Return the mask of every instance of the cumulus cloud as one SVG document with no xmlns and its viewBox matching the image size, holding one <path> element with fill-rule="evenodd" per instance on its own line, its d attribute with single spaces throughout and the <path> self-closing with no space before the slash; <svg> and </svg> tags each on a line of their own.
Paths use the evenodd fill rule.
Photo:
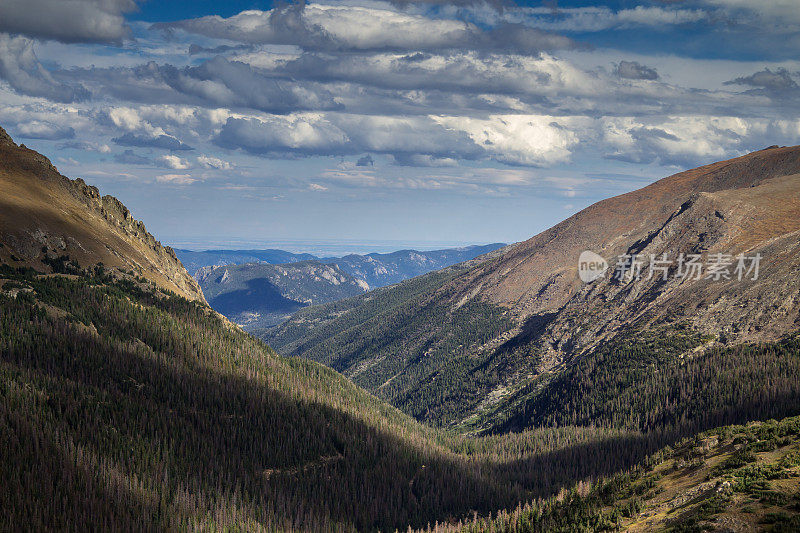
<svg viewBox="0 0 800 533">
<path fill-rule="evenodd" d="M 197 163 L 204 168 L 210 169 L 223 170 L 229 170 L 234 168 L 233 164 L 227 161 L 218 158 L 205 155 L 197 156 Z"/>
<path fill-rule="evenodd" d="M 72 139 L 75 135 L 75 130 L 71 127 L 62 126 L 48 122 L 38 121 L 29 122 L 17 124 L 16 128 L 18 136 L 22 138 L 50 140 Z"/>
<path fill-rule="evenodd" d="M 135 0 L 3 0 L 0 4 L 0 31 L 15 34 L 21 34 L 40 39 L 52 39 L 68 43 L 79 42 L 96 42 L 119 43 L 130 34 L 130 28 L 125 24 L 124 13 L 132 11 L 136 8 Z"/>
<path fill-rule="evenodd" d="M 81 81 L 99 92 L 123 101 L 209 107 L 249 108 L 270 113 L 285 113 L 304 110 L 332 110 L 341 108 L 331 90 L 309 80 L 297 80 L 277 72 L 218 56 L 194 66 L 179 67 L 169 64 L 159 64 L 154 61 L 133 67 L 91 68 L 72 69 L 63 73 L 65 77 Z"/>
<path fill-rule="evenodd" d="M 192 166 L 187 160 L 183 159 L 178 156 L 174 155 L 164 155 L 156 158 L 156 163 L 160 166 L 171 169 L 176 170 L 186 170 L 191 168 Z"/>
<path fill-rule="evenodd" d="M 169 30 L 179 29 L 192 33 L 253 44 L 278 44 L 299 46 L 305 50 L 333 52 L 395 50 L 411 50 L 424 51 L 454 49 L 534 52 L 579 47 L 578 43 L 566 37 L 513 22 L 502 22 L 487 30 L 473 24 L 455 19 L 433 18 L 396 10 L 371 7 L 298 3 L 274 8 L 269 11 L 246 11 L 228 18 L 213 16 L 156 25 L 154 27 Z"/>
<path fill-rule="evenodd" d="M 353 152 L 356 148 L 350 145 L 350 140 L 346 133 L 319 115 L 304 116 L 272 117 L 268 120 L 228 118 L 215 140 L 218 145 L 233 149 L 239 148 L 252 153 L 267 155 L 287 154 L 292 152 L 304 155 L 339 155 Z"/>
<path fill-rule="evenodd" d="M 163 80 L 171 87 L 181 93 L 197 97 L 212 105 L 250 108 L 272 113 L 284 113 L 298 110 L 342 108 L 328 91 L 324 90 L 313 91 L 301 84 L 264 75 L 249 65 L 236 61 L 231 61 L 218 56 L 197 67 L 189 67 L 182 69 L 166 66 L 159 69 Z"/>
<path fill-rule="evenodd" d="M 40 63 L 33 49 L 33 40 L 23 37 L 12 37 L 0 33 L 0 79 L 4 79 L 16 92 L 26 95 L 40 97 L 59 102 L 76 102 L 85 100 L 89 98 L 89 93 L 83 86 L 66 84 L 58 81 Z M 0 12 L 0 21 L 3 16 Z"/>
<path fill-rule="evenodd" d="M 617 76 L 621 78 L 639 80 L 655 80 L 659 79 L 659 75 L 655 69 L 641 64 L 635 61 L 627 61 L 623 60 L 616 64 L 614 71 Z"/>
<path fill-rule="evenodd" d="M 607 158 L 640 164 L 645 163 L 691 167 L 715 159 L 721 159 L 763 146 L 767 136 L 767 120 L 750 120 L 737 117 L 682 116 L 659 120 L 653 119 L 647 122 L 631 118 L 604 119 L 602 123 L 603 133 L 601 140 L 617 150 L 608 154 Z"/>
<path fill-rule="evenodd" d="M 286 117 L 272 117 L 266 120 L 229 118 L 216 139 L 218 145 L 228 148 L 240 148 L 249 152 L 270 157 L 302 157 L 318 155 L 355 155 L 366 152 L 388 154 L 400 157 L 404 154 L 421 154 L 438 158 L 449 157 L 468 159 L 478 159 L 484 154 L 484 150 L 473 141 L 466 132 L 450 128 L 429 117 L 407 117 L 336 114 L 327 115 L 313 114 L 299 114 Z"/>
<path fill-rule="evenodd" d="M 742 85 L 777 93 L 792 90 L 796 90 L 800 87 L 789 72 L 784 68 L 779 68 L 774 71 L 766 68 L 749 76 L 741 77 L 725 82 L 726 85 Z"/>
<path fill-rule="evenodd" d="M 449 128 L 465 132 L 490 158 L 504 163 L 535 166 L 545 166 L 567 161 L 571 155 L 570 148 L 578 142 L 578 135 L 565 124 L 574 124 L 575 120 L 570 118 L 532 115 L 499 115 L 484 119 L 457 117 L 437 117 L 435 120 Z"/>
<path fill-rule="evenodd" d="M 445 116 L 413 117 L 397 117 L 338 114 L 325 115 L 308 114 L 272 118 L 268 120 L 229 118 L 215 141 L 225 148 L 240 148 L 246 151 L 270 157 L 291 157 L 321 155 L 353 155 L 366 152 L 392 155 L 397 164 L 419 166 L 447 166 L 459 159 L 475 160 L 490 159 L 516 165 L 541 166 L 569 160 L 570 148 L 579 140 L 568 125 L 576 125 L 576 119 L 534 115 L 496 115 L 485 119 Z"/>
<path fill-rule="evenodd" d="M 439 91 L 461 94 L 499 94 L 537 97 L 542 95 L 590 93 L 598 83 L 597 78 L 549 54 L 537 54 L 533 56 L 514 54 L 483 54 L 468 51 L 444 54 L 412 53 L 351 54 L 334 58 L 324 54 L 307 53 L 297 58 L 284 61 L 275 67 L 277 73 L 297 79 L 309 79 L 325 83 L 337 82 L 354 83 L 385 89 L 414 91 L 414 95 L 420 95 L 422 91 Z M 447 102 L 424 103 L 441 111 Z M 464 108 L 466 102 L 462 99 L 449 104 Z M 339 97 L 344 101 L 348 95 L 343 94 Z"/>
<path fill-rule="evenodd" d="M 113 143 L 123 146 L 155 148 L 176 151 L 194 150 L 194 148 L 184 143 L 172 136 L 164 134 L 153 136 L 138 135 L 131 133 L 126 133 L 121 136 L 112 139 Z"/>
<path fill-rule="evenodd" d="M 194 178 L 189 174 L 164 174 L 156 177 L 156 180 L 160 183 L 164 183 L 178 185 L 188 185 L 196 182 L 198 180 Z"/>
</svg>

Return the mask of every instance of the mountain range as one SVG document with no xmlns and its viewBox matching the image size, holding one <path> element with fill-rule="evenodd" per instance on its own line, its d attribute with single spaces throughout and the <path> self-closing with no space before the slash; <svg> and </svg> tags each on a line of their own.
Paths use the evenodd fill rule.
<svg viewBox="0 0 800 533">
<path fill-rule="evenodd" d="M 247 330 L 265 329 L 281 323 L 298 310 L 308 305 L 325 303 L 361 294 L 370 289 L 367 283 L 344 272 L 335 265 L 314 261 L 300 261 L 291 263 L 273 265 L 262 263 L 250 263 L 217 267 L 204 267 L 198 270 L 195 275 L 211 307 Z"/>
<path fill-rule="evenodd" d="M 674 381 L 689 370 L 686 362 L 702 366 L 745 343 L 776 341 L 800 327 L 800 147 L 772 148 L 671 176 L 639 190 L 597 203 L 548 230 L 488 260 L 435 272 L 370 294 L 304 310 L 264 338 L 283 353 L 321 361 L 420 420 L 479 431 L 499 431 L 540 425 L 544 416 L 556 423 L 590 422 L 587 405 L 563 397 L 600 382 L 617 378 L 601 375 L 623 348 L 646 357 L 639 363 L 619 361 L 644 388 L 651 368 L 675 371 Z M 732 263 L 723 277 L 681 276 L 679 259 L 698 255 L 705 266 L 720 254 Z M 616 276 L 620 256 L 630 271 L 632 255 L 645 260 L 671 258 L 667 269 L 652 276 L 646 266 L 638 276 Z M 603 276 L 587 284 L 578 277 L 579 259 L 588 250 L 610 263 Z M 737 275 L 738 256 L 746 259 L 761 256 L 758 277 Z M 766 387 L 775 368 L 753 378 Z M 700 401 L 700 394 L 686 393 L 687 401 Z M 651 423 L 641 419 L 633 426 L 644 429 Z M 798 388 L 790 386 L 790 397 L 794 398 Z M 553 405 L 558 396 L 567 403 Z"/>
<path fill-rule="evenodd" d="M 17 145 L 0 129 L 0 495 L 0 530 L 464 531 L 796 531 L 800 525 L 800 345 L 797 316 L 799 148 L 774 148 L 673 176 L 634 193 L 598 204 L 526 242 L 358 296 L 300 310 L 270 337 L 289 357 L 284 357 L 213 310 L 172 250 L 158 243 L 118 200 L 60 174 L 44 156 Z M 666 278 L 614 274 L 638 271 L 635 257 L 671 253 L 702 256 L 731 255 L 729 276 L 679 276 L 680 261 L 666 270 Z M 739 280 L 735 268 L 738 255 L 762 257 L 758 277 L 751 269 Z M 578 276 L 590 262 L 594 274 L 587 284 Z M 579 262 L 585 250 L 602 257 Z M 613 255 L 628 256 L 617 269 Z"/>
<path fill-rule="evenodd" d="M 376 253 L 363 255 L 353 254 L 338 258 L 317 258 L 308 254 L 295 254 L 279 250 L 232 250 L 193 252 L 178 249 L 178 257 L 195 265 L 211 261 L 213 265 L 201 266 L 194 274 L 211 306 L 224 315 L 249 331 L 258 331 L 280 324 L 302 307 L 334 301 L 361 294 L 371 289 L 391 284 L 474 258 L 499 249 L 506 245 L 495 244 L 429 251 L 403 250 L 386 254 Z"/>
</svg>

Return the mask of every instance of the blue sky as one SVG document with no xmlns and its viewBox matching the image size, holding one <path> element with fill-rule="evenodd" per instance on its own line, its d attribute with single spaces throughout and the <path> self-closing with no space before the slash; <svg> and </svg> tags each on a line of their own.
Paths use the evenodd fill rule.
<svg viewBox="0 0 800 533">
<path fill-rule="evenodd" d="M 195 247 L 333 241 L 416 246 L 523 240 L 602 198 L 626 192 L 678 171 L 769 146 L 800 143 L 800 1 L 701 0 L 632 2 L 428 2 L 352 0 L 273 5 L 260 1 L 4 0 L 0 5 L 0 122 L 17 140 L 48 155 L 65 176 L 80 177 L 119 198 L 164 242 Z"/>
</svg>

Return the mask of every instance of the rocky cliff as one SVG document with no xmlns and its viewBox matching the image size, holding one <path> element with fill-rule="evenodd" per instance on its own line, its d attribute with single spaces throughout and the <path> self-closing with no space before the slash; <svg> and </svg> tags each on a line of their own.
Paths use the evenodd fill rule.
<svg viewBox="0 0 800 533">
<path fill-rule="evenodd" d="M 204 301 L 199 285 L 185 270 L 172 249 L 158 242 L 120 201 L 110 196 L 101 196 L 97 188 L 89 185 L 80 179 L 72 180 L 61 175 L 46 157 L 21 145 L 16 145 L 8 134 L 0 128 L 0 261 L 13 266 L 30 266 L 45 272 L 50 270 L 52 259 L 67 256 L 84 268 L 90 268 L 99 263 L 114 271 L 134 274 L 150 280 L 158 286 L 190 299 Z"/>
</svg>

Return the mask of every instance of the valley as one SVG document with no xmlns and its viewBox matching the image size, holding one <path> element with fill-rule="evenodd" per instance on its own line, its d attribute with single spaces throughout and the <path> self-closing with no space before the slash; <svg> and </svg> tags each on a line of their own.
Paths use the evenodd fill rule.
<svg viewBox="0 0 800 533">
<path fill-rule="evenodd" d="M 800 343 L 797 324 L 797 202 L 798 148 L 773 149 L 667 178 L 626 198 L 608 200 L 529 240 L 366 292 L 365 282 L 338 266 L 313 260 L 202 267 L 199 286 L 170 248 L 164 247 L 116 200 L 79 181 L 62 177 L 44 156 L 15 144 L 3 131 L 0 176 L 8 192 L 0 198 L 0 416 L 1 529 L 63 530 L 80 525 L 98 530 L 515 531 L 755 529 L 789 531 L 798 526 L 797 464 L 800 399 Z M 577 250 L 597 246 L 610 259 L 615 252 L 660 253 L 666 250 L 761 253 L 765 259 L 758 279 L 614 279 L 613 271 L 585 286 L 577 278 Z M 254 337 L 208 305 L 238 291 L 249 292 L 250 305 L 279 302 L 292 317 L 277 328 Z M 291 302 L 315 303 L 321 292 L 308 279 L 338 287 L 335 301 L 293 309 Z M 648 217 L 617 208 L 649 199 Z M 231 287 L 231 292 L 206 290 L 208 280 Z M 258 286 L 263 278 L 280 291 Z"/>
</svg>

